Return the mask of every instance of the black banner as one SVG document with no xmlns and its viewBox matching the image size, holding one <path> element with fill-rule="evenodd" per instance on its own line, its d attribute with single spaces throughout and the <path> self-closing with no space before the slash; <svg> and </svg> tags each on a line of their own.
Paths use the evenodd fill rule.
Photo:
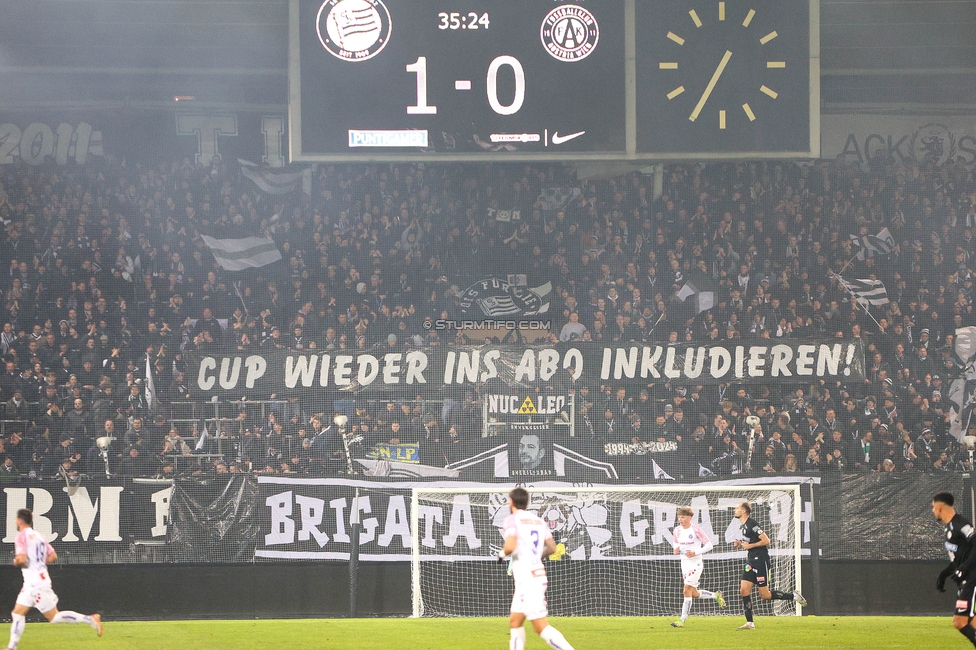
<svg viewBox="0 0 976 650">
<path fill-rule="evenodd" d="M 169 482 L 148 479 L 87 481 L 68 484 L 61 480 L 25 481 L 7 484 L 3 489 L 4 544 L 12 545 L 17 534 L 15 513 L 21 508 L 31 509 L 34 516 L 34 527 L 56 546 L 65 562 L 104 562 L 102 554 L 138 544 L 166 543 L 169 531 L 171 495 L 174 487 Z"/>
<path fill-rule="evenodd" d="M 362 560 L 409 560 L 411 551 L 411 490 L 401 484 L 371 484 L 345 480 L 259 477 L 261 525 L 254 557 L 268 559 L 348 559 L 351 527 L 358 514 L 362 525 L 360 549 Z M 703 493 L 642 491 L 638 485 L 630 493 L 576 492 L 571 484 L 550 482 L 531 489 L 531 507 L 547 520 L 571 559 L 585 560 L 642 559 L 674 560 L 669 533 L 676 523 L 677 507 L 690 504 L 696 511 L 696 521 L 716 544 L 712 559 L 727 559 L 746 555 L 733 547 L 731 541 L 739 536 L 739 525 L 731 512 L 743 492 Z M 458 482 L 458 493 L 441 494 L 422 502 L 418 515 L 418 532 L 424 558 L 449 560 L 457 556 L 491 557 L 502 547 L 501 525 L 509 512 L 507 502 L 508 485 L 497 484 L 497 493 L 477 492 L 488 485 Z M 754 490 L 762 496 L 762 506 L 755 509 L 754 516 L 762 521 L 780 555 L 792 554 L 789 530 L 793 522 L 793 492 L 759 486 Z M 357 503 L 355 486 L 360 487 Z"/>
<path fill-rule="evenodd" d="M 820 536 L 824 559 L 865 560 L 906 560 L 911 559 L 948 560 L 942 541 L 942 524 L 935 520 L 931 511 L 931 497 L 939 491 L 949 491 L 957 497 L 956 509 L 969 518 L 968 489 L 964 489 L 963 473 L 910 474 L 883 473 L 853 474 L 831 477 L 821 484 L 818 511 L 821 532 Z"/>
<path fill-rule="evenodd" d="M 353 521 L 362 523 L 362 558 L 367 561 L 409 560 L 412 540 L 411 487 L 460 487 L 417 515 L 425 555 L 482 555 L 501 542 L 497 530 L 505 513 L 504 497 L 513 479 L 495 483 L 455 481 L 413 482 L 229 474 L 167 481 L 149 479 L 90 481 L 68 486 L 62 481 L 21 481 L 3 486 L 4 543 L 11 552 L 16 533 L 16 510 L 25 507 L 34 511 L 35 528 L 54 544 L 63 563 L 172 562 L 227 563 L 274 559 L 348 559 Z M 945 560 L 941 528 L 931 515 L 931 496 L 942 489 L 956 494 L 960 512 L 969 512 L 968 494 L 961 474 L 872 474 L 827 475 L 823 480 L 786 476 L 706 482 L 709 489 L 729 486 L 725 493 L 687 491 L 676 497 L 676 485 L 636 486 L 623 496 L 599 491 L 579 494 L 579 502 L 546 515 L 574 559 L 672 558 L 665 536 L 674 523 L 676 506 L 690 504 L 700 513 L 699 522 L 718 543 L 715 558 L 733 557 L 731 507 L 742 492 L 731 492 L 734 487 L 756 491 L 767 485 L 815 482 L 822 557 L 827 560 Z M 792 508 L 791 491 L 767 491 L 762 513 L 774 535 L 780 535 Z M 527 482 L 539 508 L 551 508 L 547 494 L 570 495 L 580 484 L 544 480 Z M 812 505 L 804 488 L 798 533 L 804 555 L 809 554 Z M 558 468 L 559 445 L 552 445 Z M 497 487 L 488 497 L 480 490 Z"/>
<path fill-rule="evenodd" d="M 229 474 L 212 479 L 184 479 L 175 482 L 171 505 L 172 529 L 169 540 L 173 557 L 183 561 L 218 562 L 244 562 L 253 559 L 254 542 L 259 525 L 257 486 L 253 478 L 243 474 Z"/>
<path fill-rule="evenodd" d="M 550 384 L 558 391 L 571 387 L 573 377 L 593 387 L 605 383 L 643 385 L 656 382 L 687 384 L 712 384 L 730 381 L 839 379 L 846 382 L 863 381 L 863 351 L 859 341 L 827 339 L 808 343 L 769 342 L 746 345 L 727 344 L 690 346 L 570 344 L 547 347 L 467 346 L 397 349 L 379 346 L 362 353 L 329 350 L 319 353 L 274 351 L 242 355 L 212 356 L 190 355 L 190 376 L 194 392 L 203 396 L 240 397 L 294 396 L 309 390 L 361 391 L 438 391 L 484 383 L 521 389 Z"/>
</svg>

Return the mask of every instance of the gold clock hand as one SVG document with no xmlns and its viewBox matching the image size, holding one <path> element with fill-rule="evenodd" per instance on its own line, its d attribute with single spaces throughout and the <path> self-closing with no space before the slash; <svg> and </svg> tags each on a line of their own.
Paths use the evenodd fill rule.
<svg viewBox="0 0 976 650">
<path fill-rule="evenodd" d="M 693 123 L 696 120 L 728 63 L 732 55 L 731 51 L 726 50 L 725 54 L 712 76 L 701 97 L 689 118 Z"/>
</svg>

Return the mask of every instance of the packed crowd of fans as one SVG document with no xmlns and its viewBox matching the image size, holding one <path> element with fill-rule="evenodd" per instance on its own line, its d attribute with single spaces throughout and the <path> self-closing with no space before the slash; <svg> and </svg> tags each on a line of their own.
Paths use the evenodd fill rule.
<svg viewBox="0 0 976 650">
<path fill-rule="evenodd" d="M 677 475 L 849 471 L 947 471 L 968 467 L 969 453 L 949 435 L 948 385 L 971 360 L 958 358 L 952 342 L 956 328 L 975 324 L 972 257 L 976 251 L 976 178 L 967 168 L 875 159 L 864 167 L 842 161 L 667 165 L 661 196 L 655 197 L 654 178 L 636 173 L 604 180 L 578 180 L 570 167 L 535 165 L 427 165 L 317 166 L 310 194 L 265 195 L 218 156 L 211 164 L 128 165 L 107 161 L 82 167 L 0 166 L 2 333 L 0 479 L 110 474 L 141 475 L 251 471 L 279 473 L 346 472 L 343 440 L 330 425 L 334 411 L 317 398 L 284 402 L 260 412 L 242 407 L 238 416 L 209 425 L 210 440 L 200 441 L 203 426 L 174 421 L 171 405 L 195 400 L 185 356 L 199 351 L 430 346 L 471 341 L 425 327 L 425 320 L 459 317 L 459 296 L 470 282 L 523 273 L 530 287 L 552 282 L 553 328 L 543 341 L 695 342 L 759 339 L 861 338 L 865 350 L 864 382 L 761 382 L 717 385 L 582 386 L 576 391 L 575 444 L 586 453 L 599 456 L 608 444 L 676 443 L 666 457 L 641 452 L 623 462 L 632 478 L 648 479 L 651 457 Z M 412 395 L 355 404 L 349 428 L 368 447 L 373 442 L 419 442 L 423 463 L 442 466 L 481 449 L 481 413 L 477 388 L 456 394 Z M 228 274 L 217 263 L 200 236 L 271 235 L 283 256 L 281 263 Z M 837 276 L 883 280 L 890 304 L 868 308 L 854 301 Z M 894 235 L 894 250 L 863 255 L 850 236 L 873 236 L 884 227 Z M 687 284 L 716 293 L 715 306 L 702 312 L 675 295 Z M 150 405 L 143 385 L 147 352 L 153 364 L 158 402 Z"/>
</svg>

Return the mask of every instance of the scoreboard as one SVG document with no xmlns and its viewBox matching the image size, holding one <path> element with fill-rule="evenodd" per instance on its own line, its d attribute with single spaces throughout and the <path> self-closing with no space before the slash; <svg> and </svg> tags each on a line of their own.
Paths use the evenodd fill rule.
<svg viewBox="0 0 976 650">
<path fill-rule="evenodd" d="M 289 53 L 289 135 L 292 161 L 456 160 L 648 160 L 750 157 L 807 158 L 819 155 L 819 0 L 290 0 Z"/>
</svg>

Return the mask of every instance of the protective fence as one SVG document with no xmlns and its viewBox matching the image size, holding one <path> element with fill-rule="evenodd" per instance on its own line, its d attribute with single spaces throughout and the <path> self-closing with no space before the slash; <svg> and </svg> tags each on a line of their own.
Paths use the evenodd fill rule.
<svg viewBox="0 0 976 650">
<path fill-rule="evenodd" d="M 663 615 L 679 609 L 685 560 L 674 552 L 676 511 L 684 506 L 693 509 L 692 523 L 714 547 L 703 555 L 701 588 L 716 591 L 728 590 L 751 565 L 746 552 L 734 548 L 732 541 L 743 538 L 742 522 L 732 516 L 735 506 L 744 500 L 753 505 L 752 517 L 770 538 L 768 586 L 791 593 L 801 588 L 798 574 L 800 547 L 797 532 L 800 520 L 799 486 L 793 485 L 730 487 L 697 485 L 674 488 L 663 486 L 550 489 L 534 490 L 527 509 L 538 514 L 552 532 L 555 550 L 546 569 L 550 583 L 545 599 L 551 615 Z M 497 556 L 504 539 L 498 534 L 510 512 L 507 493 L 466 488 L 415 488 L 413 493 L 415 539 L 412 560 L 414 616 L 503 616 L 511 604 L 511 571 L 499 571 Z M 696 609 L 701 614 L 743 614 L 740 605 L 727 606 L 704 599 Z M 797 611 L 792 602 L 776 601 L 757 605 L 761 613 L 789 614 Z"/>
<path fill-rule="evenodd" d="M 63 481 L 27 481 L 3 487 L 4 544 L 10 551 L 16 532 L 16 509 L 33 508 L 35 527 L 53 542 L 62 562 L 97 564 L 122 563 L 205 563 L 349 560 L 354 522 L 360 523 L 359 556 L 361 561 L 410 561 L 413 545 L 411 490 L 448 487 L 452 503 L 469 488 L 477 492 L 490 488 L 497 502 L 511 488 L 511 482 L 490 484 L 455 481 L 414 482 L 396 480 L 229 475 L 171 480 L 132 479 L 101 481 L 85 479 L 77 487 L 66 487 Z M 946 556 L 940 542 L 941 529 L 931 516 L 931 495 L 940 490 L 951 490 L 960 500 L 959 511 L 968 516 L 971 510 L 970 487 L 960 474 L 871 474 L 818 478 L 713 481 L 693 484 L 658 483 L 652 486 L 607 485 L 607 491 L 624 490 L 636 495 L 653 488 L 693 495 L 721 487 L 730 491 L 713 516 L 715 533 L 721 539 L 731 516 L 732 498 L 764 490 L 763 484 L 802 485 L 797 536 L 802 556 L 810 556 L 812 516 L 817 518 L 822 560 L 941 560 Z M 656 557 L 670 551 L 663 538 L 678 521 L 668 508 L 653 511 L 646 506 L 653 499 L 642 496 L 620 501 L 574 523 L 574 533 L 565 537 L 567 556 L 574 562 L 604 561 L 620 555 Z M 468 535 L 471 518 L 449 508 L 419 528 L 423 550 L 442 554 L 497 545 L 501 537 L 494 523 L 478 522 L 475 536 Z M 578 483 L 536 482 L 530 490 L 564 493 L 580 487 Z M 620 503 L 637 499 L 643 510 L 626 515 Z M 805 485 L 814 481 L 815 509 Z"/>
</svg>

